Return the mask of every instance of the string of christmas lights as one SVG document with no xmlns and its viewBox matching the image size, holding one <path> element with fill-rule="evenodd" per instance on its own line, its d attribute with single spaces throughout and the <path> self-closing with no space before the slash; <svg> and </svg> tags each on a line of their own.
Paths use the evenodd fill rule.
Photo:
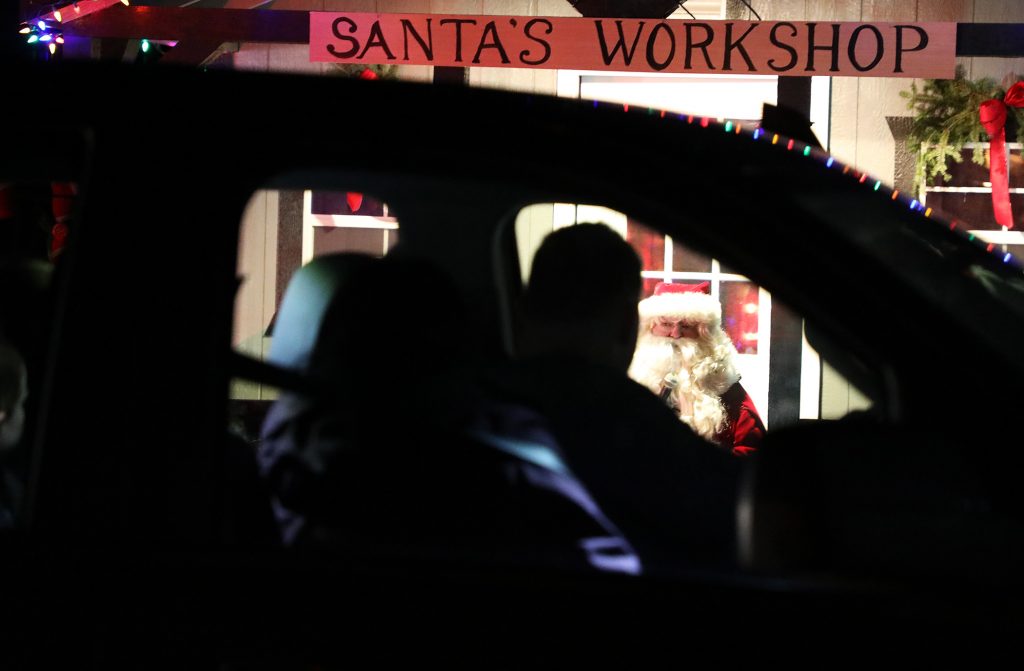
<svg viewBox="0 0 1024 671">
<path fill-rule="evenodd" d="M 52 20 L 37 19 L 32 23 L 27 22 L 22 24 L 19 29 L 19 33 L 26 36 L 26 40 L 28 44 L 38 44 L 48 49 L 51 55 L 55 55 L 58 45 L 64 44 L 64 38 L 57 22 Z"/>
<path fill-rule="evenodd" d="M 130 0 L 78 0 L 69 4 L 55 4 L 49 9 L 30 21 L 24 22 L 19 26 L 19 34 L 25 36 L 27 44 L 37 44 L 47 49 L 52 57 L 64 42 L 63 32 L 61 26 L 65 23 L 75 20 L 118 4 L 130 6 Z"/>
<path fill-rule="evenodd" d="M 784 138 L 776 133 L 767 132 L 757 125 L 745 132 L 753 141 L 769 141 L 772 146 L 783 146 L 788 153 L 796 150 L 803 156 L 821 163 L 828 169 L 840 170 L 842 175 L 848 175 L 859 183 L 870 185 L 873 192 L 879 192 L 893 201 L 901 202 L 914 212 L 920 213 L 926 218 L 933 219 L 933 209 L 915 199 L 902 194 L 899 190 L 885 185 L 881 180 L 873 178 L 867 173 L 840 162 L 826 152 L 816 147 L 796 140 Z M 673 118 L 691 125 L 696 122 L 703 128 L 708 128 L 713 124 L 727 133 L 744 134 L 743 124 L 729 120 L 721 121 L 711 118 L 647 108 L 647 113 L 665 118 Z M 974 234 L 967 233 L 962 227 L 963 222 L 953 219 L 949 223 L 949 229 L 966 237 L 968 241 L 984 247 L 986 251 L 992 253 L 995 249 L 995 245 L 991 243 L 985 244 L 977 240 Z M 619 108 L 620 104 L 592 100 L 593 108 L 603 106 Z M 1014 258 L 1013 254 L 1000 252 L 1002 263 L 1009 264 Z M 622 110 L 627 113 L 631 110 L 630 104 L 621 104 Z M 780 139 L 785 141 L 780 145 Z"/>
</svg>

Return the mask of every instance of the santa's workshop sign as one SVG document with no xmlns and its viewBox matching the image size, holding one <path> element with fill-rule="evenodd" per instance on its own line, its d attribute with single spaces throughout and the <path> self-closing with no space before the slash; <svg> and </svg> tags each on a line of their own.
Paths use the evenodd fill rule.
<svg viewBox="0 0 1024 671">
<path fill-rule="evenodd" d="M 956 23 L 744 21 L 721 21 L 412 14 L 310 12 L 310 60 L 320 62 L 533 68 L 649 72 L 752 74 L 800 76 L 821 75 L 846 76 L 952 78 L 955 72 Z"/>
</svg>

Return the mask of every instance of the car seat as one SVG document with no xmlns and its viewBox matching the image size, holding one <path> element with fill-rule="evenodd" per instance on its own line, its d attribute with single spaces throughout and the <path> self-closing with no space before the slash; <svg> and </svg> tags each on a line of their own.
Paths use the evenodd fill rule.
<svg viewBox="0 0 1024 671">
<path fill-rule="evenodd" d="M 627 573 L 640 572 L 639 562 L 630 547 L 560 460 L 557 445 L 543 431 L 543 419 L 524 409 L 493 403 L 465 391 L 466 334 L 472 332 L 456 288 L 444 272 L 424 260 L 393 256 L 375 261 L 349 254 L 318 258 L 293 278 L 277 316 L 271 362 L 312 377 L 320 391 L 312 394 L 287 393 L 272 406 L 263 427 L 259 462 L 276 496 L 276 510 L 285 544 L 328 551 L 478 562 L 541 563 Z"/>
</svg>

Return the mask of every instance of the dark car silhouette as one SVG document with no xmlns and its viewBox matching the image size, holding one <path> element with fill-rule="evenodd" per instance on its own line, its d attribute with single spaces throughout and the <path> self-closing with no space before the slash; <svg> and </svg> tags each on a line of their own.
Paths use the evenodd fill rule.
<svg viewBox="0 0 1024 671">
<path fill-rule="evenodd" d="M 212 71 L 134 70 L 69 63 L 3 70 L 6 91 L 59 98 L 60 104 L 9 104 L 0 160 L 0 183 L 76 183 L 76 207 L 47 291 L 36 300 L 47 326 L 31 366 L 25 493 L 18 527 L 2 532 L 5 653 L 13 668 L 84 660 L 87 665 L 234 668 L 334 668 L 369 654 L 383 661 L 474 660 L 485 666 L 519 665 L 542 659 L 630 660 L 724 641 L 750 629 L 782 646 L 791 635 L 825 641 L 863 631 L 1020 632 L 1024 530 L 1017 488 L 1023 454 L 1012 419 L 1024 366 L 1024 278 L 1015 258 L 988 252 L 924 207 L 809 145 L 767 132 L 650 110 L 466 88 Z M 369 194 L 399 213 L 402 247 L 448 270 L 469 309 L 483 360 L 507 357 L 522 282 L 511 219 L 530 203 L 592 203 L 616 209 L 737 269 L 806 318 L 806 337 L 829 363 L 873 401 L 870 410 L 839 419 L 798 422 L 770 431 L 762 453 L 744 463 L 734 566 L 685 568 L 672 575 L 636 576 L 487 561 L 471 553 L 292 553 L 239 531 L 237 509 L 256 481 L 225 432 L 232 378 L 303 390 L 306 379 L 231 351 L 240 220 L 251 196 L 260 189 L 329 189 Z M 725 647 L 724 657 L 751 651 Z"/>
</svg>

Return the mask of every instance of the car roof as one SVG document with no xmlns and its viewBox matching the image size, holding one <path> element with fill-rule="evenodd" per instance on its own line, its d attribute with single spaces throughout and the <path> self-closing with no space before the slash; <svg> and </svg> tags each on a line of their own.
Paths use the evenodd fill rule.
<svg viewBox="0 0 1024 671">
<path fill-rule="evenodd" d="M 1000 365 L 1024 371 L 1024 357 L 1013 336 L 1021 319 L 1021 271 L 1015 260 L 989 254 L 910 197 L 808 145 L 760 129 L 652 109 L 480 89 L 387 81 L 173 68 L 129 68 L 97 63 L 21 66 L 11 72 L 13 90 L 62 91 L 61 106 L 20 106 L 16 125 L 36 129 L 8 140 L 21 171 L 27 157 L 37 157 L 50 171 L 55 161 L 84 179 L 87 205 L 108 231 L 92 231 L 130 275 L 196 252 L 188 238 L 200 230 L 208 240 L 220 239 L 224 247 L 209 246 L 202 254 L 225 255 L 235 246 L 240 213 L 251 194 L 259 188 L 329 188 L 340 184 L 386 198 L 403 224 L 403 241 L 462 273 L 461 283 L 479 304 L 495 302 L 495 289 L 479 279 L 493 274 L 492 239 L 521 206 L 534 202 L 575 202 L 607 205 L 738 268 L 862 357 L 886 365 L 914 358 L 922 343 L 894 343 L 890 333 L 912 333 L 917 324 L 969 339 L 991 352 Z M 111 232 L 139 221 L 139 211 L 150 224 L 131 231 L 147 249 L 148 265 L 129 271 L 124 235 Z M 888 332 L 863 327 L 864 323 L 885 325 Z"/>
<path fill-rule="evenodd" d="M 1020 268 L 986 252 L 902 195 L 814 149 L 773 134 L 645 109 L 469 88 L 252 73 L 114 67 L 104 64 L 23 65 L 2 73 L 6 84 L 30 101 L 10 111 L 14 132 L 1 139 L 0 178 L 64 179 L 79 182 L 83 199 L 74 245 L 58 264 L 58 309 L 44 399 L 39 472 L 47 475 L 32 487 L 32 530 L 59 548 L 217 547 L 222 532 L 215 514 L 225 475 L 221 460 L 227 390 L 234 371 L 229 359 L 241 215 L 256 189 L 353 188 L 388 199 L 402 223 L 402 244 L 445 263 L 476 305 L 497 305 L 501 280 L 520 279 L 516 262 L 494 251 L 508 238 L 516 209 L 533 202 L 589 202 L 613 207 L 741 270 L 842 344 L 859 361 L 892 371 L 932 432 L 978 420 L 963 405 L 973 402 L 987 413 L 1024 371 L 1024 356 L 1018 348 Z M 175 557 L 148 565 L 162 589 L 142 595 L 159 603 L 205 590 L 238 610 L 198 612 L 197 627 L 249 606 L 255 580 L 265 581 L 257 599 L 271 598 L 246 616 L 299 612 L 323 586 L 314 579 L 294 587 L 295 570 L 225 560 L 215 573 L 201 559 Z M 866 500 L 876 500 L 878 475 L 888 476 L 886 494 L 898 496 L 920 471 L 916 452 L 892 469 L 879 468 L 878 453 L 859 463 L 860 436 L 854 431 L 829 465 L 840 474 L 856 462 Z M 524 623 L 564 577 L 527 582 L 511 615 Z M 382 599 L 375 589 L 364 588 L 375 615 L 426 583 L 395 582 Z M 936 365 L 955 346 L 990 356 L 985 367 Z M 603 593 L 585 585 L 576 611 L 604 621 Z M 888 500 L 846 521 L 857 530 L 902 509 Z M 1017 509 L 1010 484 L 1017 471 L 984 453 L 1001 477 L 995 491 Z M 686 613 L 693 620 L 728 610 L 713 588 L 697 608 Z M 956 397 L 957 413 L 934 397 L 967 388 L 986 392 Z M 127 552 L 101 567 L 112 576 L 136 558 Z M 620 598 L 646 624 L 661 614 Z M 724 603 L 758 607 L 765 613 L 778 601 L 733 599 Z M 845 602 L 825 610 L 859 623 L 864 609 L 840 612 Z M 486 337 L 500 339 L 501 315 L 493 309 Z M 990 441 L 982 446 L 1020 457 L 1015 444 Z M 813 612 L 802 620 L 831 627 L 836 619 Z M 70 579 L 106 585 L 86 568 Z M 974 550 L 973 525 L 955 537 Z M 353 585 L 381 568 L 352 572 Z M 806 614 L 805 601 L 793 597 L 790 610 Z M 35 93 L 62 103 L 31 105 Z M 928 464 L 940 472 L 946 463 L 929 454 Z M 895 546 L 876 542 L 871 549 L 883 554 Z M 928 535 L 913 548 L 927 556 Z M 263 636 L 262 622 L 245 633 Z M 767 590 L 789 590 L 769 580 Z M 489 620 L 471 617 L 481 629 Z"/>
</svg>

